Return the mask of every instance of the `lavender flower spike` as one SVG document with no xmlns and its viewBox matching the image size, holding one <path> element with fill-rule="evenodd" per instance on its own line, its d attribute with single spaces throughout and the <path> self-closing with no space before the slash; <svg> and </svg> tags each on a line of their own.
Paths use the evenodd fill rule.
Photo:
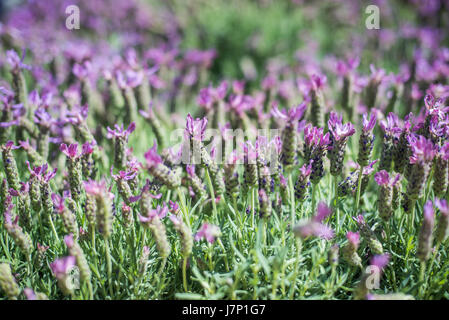
<svg viewBox="0 0 449 320">
<path fill-rule="evenodd" d="M 434 216 L 434 210 L 432 201 L 428 200 L 424 206 L 424 215 L 421 230 L 419 235 L 417 253 L 418 258 L 423 262 L 429 259 L 431 251 L 433 238 Z"/>
<path fill-rule="evenodd" d="M 72 199 L 77 203 L 80 201 L 82 193 L 82 168 L 80 158 L 81 154 L 78 154 L 78 144 L 72 144 L 68 146 L 64 143 L 60 145 L 60 149 L 67 157 L 68 163 L 69 179 L 71 195 Z"/>
<path fill-rule="evenodd" d="M 144 155 L 146 162 L 146 167 L 150 173 L 152 175 L 163 183 L 168 187 L 172 189 L 175 189 L 180 186 L 181 182 L 180 176 L 175 172 L 171 170 L 165 165 L 163 164 L 162 159 L 157 152 L 157 143 L 155 140 L 153 147 L 147 151 Z"/>
<path fill-rule="evenodd" d="M 114 138 L 114 166 L 119 169 L 124 169 L 126 165 L 126 154 L 125 150 L 128 139 L 130 134 L 134 131 L 136 127 L 135 122 L 132 122 L 125 131 L 123 128 L 123 124 L 121 127 L 116 124 L 115 126 L 115 130 L 110 129 L 109 127 L 107 128 L 108 132 L 107 136 L 109 139 Z"/>
<path fill-rule="evenodd" d="M 342 116 L 338 116 L 338 114 L 334 112 L 331 112 L 329 118 L 328 125 L 330 133 L 330 145 L 329 149 L 328 156 L 330 160 L 330 173 L 334 176 L 339 176 L 342 172 L 343 164 L 347 139 L 355 133 L 354 126 L 350 122 L 346 124 L 342 124 Z"/>
<path fill-rule="evenodd" d="M 214 243 L 216 238 L 221 236 L 221 232 L 218 226 L 216 226 L 212 224 L 207 223 L 203 223 L 203 224 L 194 237 L 195 241 L 199 241 L 204 238 L 205 239 L 210 243 Z"/>
<path fill-rule="evenodd" d="M 381 170 L 374 175 L 375 179 L 379 187 L 378 199 L 377 203 L 379 212 L 382 219 L 387 220 L 392 216 L 393 212 L 393 187 L 398 181 L 401 177 L 399 173 L 394 177 L 390 177 L 389 173 L 385 170 Z"/>
<path fill-rule="evenodd" d="M 363 123 L 362 132 L 359 139 L 359 150 L 358 157 L 357 161 L 360 166 L 365 167 L 368 163 L 371 156 L 372 150 L 374 146 L 374 139 L 375 137 L 372 131 L 376 123 L 376 115 L 373 113 L 368 117 L 367 113 L 363 115 Z"/>
<path fill-rule="evenodd" d="M 72 256 L 68 256 L 64 258 L 57 259 L 49 265 L 54 275 L 58 281 L 58 284 L 62 292 L 66 295 L 71 295 L 74 293 L 73 286 L 67 284 L 71 283 L 68 278 L 70 275 L 70 270 L 75 266 L 76 262 L 76 258 Z"/>
</svg>

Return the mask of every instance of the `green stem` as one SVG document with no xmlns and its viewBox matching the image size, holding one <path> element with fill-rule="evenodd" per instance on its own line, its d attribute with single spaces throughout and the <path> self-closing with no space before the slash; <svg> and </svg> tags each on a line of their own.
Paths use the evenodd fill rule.
<svg viewBox="0 0 449 320">
<path fill-rule="evenodd" d="M 296 254 L 295 264 L 293 276 L 291 282 L 290 280 L 291 284 L 289 295 L 289 300 L 293 300 L 296 280 L 298 274 L 299 268 L 299 264 L 300 256 L 302 248 L 302 242 L 300 238 L 297 238 L 296 241 L 296 245 L 297 249 Z"/>
<path fill-rule="evenodd" d="M 316 208 L 316 196 L 318 189 L 318 184 L 313 184 L 312 197 L 312 212 L 315 212 Z"/>
<path fill-rule="evenodd" d="M 106 255 L 107 265 L 108 281 L 109 285 L 109 292 L 112 299 L 112 283 L 111 285 L 112 277 L 112 264 L 110 250 L 109 244 L 109 240 L 106 238 L 105 239 L 104 238 Z"/>
<path fill-rule="evenodd" d="M 423 284 L 425 276 L 426 265 L 426 261 L 421 261 L 420 266 L 420 275 L 419 280 L 420 284 L 419 289 L 419 295 L 421 296 L 424 285 Z"/>
<path fill-rule="evenodd" d="M 165 275 L 161 280 L 161 275 L 165 267 L 167 260 L 166 256 L 163 260 L 156 277 L 155 280 L 156 282 L 157 280 L 158 286 L 156 292 L 159 292 L 159 290 L 161 286 L 161 284 L 163 284 L 165 279 Z M 153 286 L 154 288 L 154 283 Z"/>
<path fill-rule="evenodd" d="M 92 250 L 95 255 L 97 254 L 96 251 L 96 241 L 95 230 L 95 226 L 96 225 L 92 224 L 90 225 L 91 239 Z"/>
<path fill-rule="evenodd" d="M 52 219 L 51 214 L 48 214 L 48 219 L 52 230 L 54 234 L 57 241 L 59 242 L 59 238 L 57 233 Z"/>
<path fill-rule="evenodd" d="M 409 223 L 409 231 L 412 235 L 414 232 L 414 227 L 415 213 L 415 209 L 416 201 L 412 201 L 409 215 L 408 219 Z"/>
<path fill-rule="evenodd" d="M 251 188 L 251 212 L 252 226 L 253 230 L 255 227 L 254 225 L 255 221 L 255 188 Z"/>
<path fill-rule="evenodd" d="M 272 288 L 272 300 L 277 300 L 276 291 L 277 291 L 278 283 L 278 273 L 276 269 L 273 273 L 273 279 L 274 277 Z"/>
<path fill-rule="evenodd" d="M 431 275 L 432 270 L 436 257 L 436 256 L 438 253 L 441 243 L 437 243 L 434 249 L 434 253 L 433 254 L 430 262 L 429 267 L 427 274 L 427 277 L 425 285 L 427 286 L 429 279 Z"/>
<path fill-rule="evenodd" d="M 234 212 L 236 217 L 239 222 L 240 227 L 243 231 L 243 224 L 242 220 L 241 215 L 238 209 L 237 202 L 236 198 L 234 196 L 233 200 L 233 204 Z"/>
<path fill-rule="evenodd" d="M 184 291 L 187 292 L 188 292 L 188 288 L 186 274 L 187 261 L 188 257 L 187 256 L 183 258 L 182 272 L 183 280 Z"/>
<path fill-rule="evenodd" d="M 94 298 L 92 284 L 91 280 L 87 282 L 89 292 L 90 300 L 94 300 Z"/>
<path fill-rule="evenodd" d="M 217 238 L 217 241 L 219 245 L 223 251 L 224 255 L 225 265 L 227 272 L 229 272 L 229 267 L 227 258 L 226 253 L 228 251 L 226 251 L 220 238 Z"/>
<path fill-rule="evenodd" d="M 363 168 L 361 165 L 360 168 L 358 179 L 357 189 L 356 200 L 354 204 L 354 214 L 357 215 L 359 207 L 360 198 L 361 192 L 361 187 L 363 175 Z"/>
<path fill-rule="evenodd" d="M 211 197 L 212 204 L 213 208 L 214 217 L 217 222 L 218 216 L 218 214 L 215 201 L 215 194 L 212 182 L 210 177 L 209 170 L 207 167 L 205 171 L 206 175 L 206 178 L 208 185 Z"/>
<path fill-rule="evenodd" d="M 291 227 L 292 229 L 295 223 L 296 208 L 295 205 L 295 195 L 293 185 L 293 179 L 292 174 L 290 171 L 288 180 L 289 182 L 290 195 L 291 209 Z"/>
<path fill-rule="evenodd" d="M 336 265 L 333 265 L 332 267 L 330 280 L 331 282 L 331 287 L 332 289 L 330 294 L 329 292 L 329 299 L 332 298 L 336 290 L 334 288 L 335 284 L 336 272 Z"/>
<path fill-rule="evenodd" d="M 176 190 L 181 203 L 181 208 L 185 221 L 189 227 L 191 227 L 190 220 L 188 216 L 188 212 L 186 206 L 184 194 L 180 188 L 179 186 Z"/>
<path fill-rule="evenodd" d="M 340 231 L 340 212 L 337 204 L 338 200 L 338 185 L 337 176 L 335 176 L 334 179 L 334 193 L 333 206 L 335 207 L 337 224 L 336 227 L 336 229 L 337 235 Z"/>
</svg>

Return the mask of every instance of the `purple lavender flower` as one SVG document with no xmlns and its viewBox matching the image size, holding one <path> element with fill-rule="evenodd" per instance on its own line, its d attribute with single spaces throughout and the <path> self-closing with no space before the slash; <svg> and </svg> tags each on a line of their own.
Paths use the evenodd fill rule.
<svg viewBox="0 0 449 320">
<path fill-rule="evenodd" d="M 204 238 L 207 242 L 212 243 L 210 244 L 214 243 L 216 238 L 221 236 L 221 232 L 218 226 L 211 224 L 207 223 L 203 223 L 201 227 L 197 232 L 194 237 L 194 241 L 199 241 Z"/>
<path fill-rule="evenodd" d="M 330 133 L 330 144 L 329 149 L 328 156 L 331 162 L 330 171 L 332 175 L 336 176 L 342 173 L 345 150 L 348 137 L 352 136 L 355 132 L 354 126 L 350 122 L 345 124 L 342 123 L 342 116 L 338 116 L 338 114 L 334 112 L 331 112 L 329 118 L 328 125 Z"/>
<path fill-rule="evenodd" d="M 425 163 L 430 163 L 436 155 L 437 151 L 435 146 L 432 141 L 425 138 L 426 137 L 420 136 L 416 137 L 416 141 L 412 135 L 409 141 L 411 147 L 412 153 L 410 157 L 410 164 Z"/>
<path fill-rule="evenodd" d="M 68 277 L 70 272 L 76 263 L 76 258 L 73 256 L 69 256 L 57 259 L 49 265 L 55 277 L 57 278 L 59 287 L 60 287 L 64 294 L 69 295 L 73 293 L 73 288 L 67 284 L 69 284 Z"/>
<path fill-rule="evenodd" d="M 53 273 L 57 278 L 66 276 L 72 267 L 73 268 L 75 265 L 75 257 L 71 256 L 66 256 L 68 257 L 62 258 L 57 259 L 49 265 Z"/>
<path fill-rule="evenodd" d="M 14 145 L 13 141 L 9 140 L 5 145 L 1 146 L 2 156 L 7 180 L 10 187 L 16 190 L 19 190 L 19 186 L 20 178 L 15 159 L 11 151 L 21 147 Z"/>
<path fill-rule="evenodd" d="M 357 232 L 353 232 L 349 231 L 346 235 L 348 242 L 342 249 L 343 258 L 352 266 L 359 267 L 361 266 L 361 259 L 359 255 L 357 253 L 357 249 L 359 248 L 360 240 L 360 234 Z"/>
<path fill-rule="evenodd" d="M 81 124 L 87 119 L 88 113 L 89 108 L 87 104 L 82 106 L 76 106 L 70 111 L 66 113 L 65 122 L 71 123 L 71 124 L 76 126 Z"/>
<path fill-rule="evenodd" d="M 363 115 L 363 123 L 362 132 L 359 139 L 359 150 L 357 162 L 358 162 L 360 166 L 364 167 L 367 165 L 371 155 L 374 144 L 374 138 L 373 129 L 376 123 L 376 116 L 373 112 L 370 117 L 366 114 Z"/>
<path fill-rule="evenodd" d="M 305 239 L 311 236 L 319 237 L 326 240 L 331 240 L 334 236 L 334 231 L 328 226 L 321 222 L 332 213 L 331 209 L 323 202 L 320 202 L 319 206 L 318 204 L 316 215 L 311 218 L 310 220 L 302 221 L 296 226 L 292 229 L 295 235 Z"/>
<path fill-rule="evenodd" d="M 61 217 L 65 228 L 68 233 L 71 233 L 77 236 L 79 231 L 77 223 L 75 214 L 70 210 L 67 209 L 65 205 L 65 196 L 63 197 L 60 196 L 54 193 L 50 196 L 54 204 L 55 208 L 57 212 Z"/>
<path fill-rule="evenodd" d="M 140 110 L 139 111 L 139 112 L 147 121 L 150 125 L 155 135 L 159 145 L 163 146 L 165 141 L 164 136 L 160 122 L 153 109 L 153 102 L 150 102 L 149 105 L 148 111 Z"/>
<path fill-rule="evenodd" d="M 160 164 L 162 164 L 162 159 L 158 153 L 157 150 L 157 144 L 156 141 L 153 145 L 153 147 L 148 150 L 144 155 L 146 162 L 146 163 L 149 168 L 153 168 Z"/>
<path fill-rule="evenodd" d="M 376 117 L 375 113 L 373 113 L 369 116 L 369 120 L 368 117 L 367 113 L 363 115 L 363 131 L 367 132 L 368 131 L 372 131 L 376 123 Z"/>
<path fill-rule="evenodd" d="M 31 70 L 31 67 L 23 63 L 25 56 L 25 49 L 23 52 L 21 57 L 13 50 L 8 50 L 6 53 L 6 60 L 8 63 L 12 68 L 14 70 L 26 69 Z"/>
<path fill-rule="evenodd" d="M 83 64 L 75 63 L 72 69 L 73 74 L 77 77 L 77 78 L 82 80 L 87 78 L 91 72 L 92 68 L 92 65 L 90 61 L 85 61 Z"/>
<path fill-rule="evenodd" d="M 396 175 L 395 177 L 391 177 L 390 179 L 390 176 L 388 172 L 384 170 L 381 170 L 374 175 L 375 179 L 375 180 L 379 186 L 383 186 L 388 185 L 392 186 L 393 185 L 400 179 L 400 175 Z"/>
<path fill-rule="evenodd" d="M 207 124 L 207 118 L 198 119 L 200 118 L 198 118 L 194 120 L 190 114 L 187 115 L 185 134 L 185 138 L 189 140 L 191 139 L 195 139 L 199 141 L 201 141 L 204 139 L 204 135 Z"/>
<path fill-rule="evenodd" d="M 352 246 L 357 250 L 358 247 L 360 243 L 360 234 L 357 232 L 353 232 L 349 231 L 346 236 L 348 240 L 348 241 L 351 245 Z"/>
<path fill-rule="evenodd" d="M 71 159 L 75 159 L 79 157 L 81 155 L 79 154 L 78 153 L 78 144 L 71 144 L 68 146 L 64 143 L 60 145 L 60 151 L 64 153 L 67 157 Z"/>
<path fill-rule="evenodd" d="M 311 110 L 310 115 L 312 124 L 317 127 L 322 128 L 324 127 L 324 118 L 325 112 L 324 97 L 322 91 L 323 88 L 327 82 L 327 79 L 325 75 L 321 75 L 313 74 L 311 77 L 310 84 L 311 106 Z"/>
<path fill-rule="evenodd" d="M 295 197 L 300 201 L 304 201 L 307 191 L 308 186 L 310 185 L 309 178 L 312 172 L 312 166 L 313 160 L 311 160 L 309 164 L 304 164 L 300 169 L 300 173 L 298 177 L 297 181 L 295 185 Z"/>
<path fill-rule="evenodd" d="M 146 162 L 146 167 L 152 175 L 167 186 L 167 187 L 175 189 L 181 184 L 181 179 L 178 173 L 169 169 L 166 165 L 163 164 L 162 159 L 157 152 L 157 143 L 155 140 L 153 147 L 148 150 L 144 155 Z"/>
<path fill-rule="evenodd" d="M 310 178 L 313 184 L 317 184 L 325 174 L 324 165 L 323 161 L 329 147 L 330 141 L 330 136 L 329 132 L 324 134 L 322 128 L 313 127 L 309 125 L 304 128 L 304 138 L 305 142 L 304 151 L 305 162 L 310 163 L 313 159 L 312 166 L 312 172 Z"/>
<path fill-rule="evenodd" d="M 106 239 L 111 235 L 113 226 L 112 223 L 113 218 L 112 209 L 112 204 L 111 202 L 114 197 L 114 194 L 110 193 L 104 180 L 98 181 L 92 180 L 84 181 L 84 188 L 87 194 L 95 198 L 96 206 L 96 216 L 97 226 L 99 230 Z"/>
<path fill-rule="evenodd" d="M 38 300 L 36 295 L 34 291 L 30 288 L 25 288 L 24 291 L 24 293 L 27 298 L 27 300 Z"/>
<path fill-rule="evenodd" d="M 127 141 L 130 134 L 134 131 L 136 127 L 135 122 L 133 122 L 128 126 L 129 127 L 125 130 L 124 131 L 123 124 L 120 126 L 116 124 L 114 126 L 114 130 L 108 127 L 107 128 L 108 133 L 107 136 L 109 139 L 114 138 L 119 138 L 123 139 Z"/>
<path fill-rule="evenodd" d="M 417 199 L 423 195 L 426 183 L 431 167 L 433 159 L 437 152 L 437 150 L 433 143 L 422 136 L 417 136 L 413 134 L 410 134 L 407 139 L 411 149 L 410 164 L 407 177 L 408 180 L 407 191 L 404 195 L 402 204 L 405 211 L 409 212 L 409 211 L 414 209 L 414 205 Z"/>
<path fill-rule="evenodd" d="M 373 232 L 368 224 L 362 215 L 358 215 L 357 217 L 353 217 L 354 221 L 357 223 L 362 236 L 368 245 L 371 252 L 378 255 L 383 254 L 383 248 L 382 244 L 377 238 L 374 232 Z"/>
<path fill-rule="evenodd" d="M 386 121 L 384 120 L 380 121 L 380 126 L 384 132 L 381 155 L 380 161 L 379 168 L 385 170 L 390 171 L 392 166 L 394 156 L 395 148 L 395 144 L 399 138 L 402 131 L 399 125 L 399 120 L 396 114 L 390 112 L 387 117 Z"/>
<path fill-rule="evenodd" d="M 381 69 L 377 69 L 372 63 L 370 66 L 371 74 L 369 80 L 367 88 L 366 86 L 365 105 L 367 106 L 368 110 L 370 110 L 375 106 L 378 90 L 378 88 L 380 84 L 384 79 L 386 74 L 385 75 L 385 70 Z"/>
<path fill-rule="evenodd" d="M 301 224 L 295 227 L 294 230 L 295 235 L 300 237 L 304 239 L 308 238 L 312 236 L 318 237 L 323 239 L 328 240 L 332 239 L 334 237 L 334 233 L 332 229 L 328 226 L 314 221 L 310 221 L 304 224 Z"/>
<path fill-rule="evenodd" d="M 169 203 L 169 209 L 170 213 L 172 213 L 174 215 L 178 213 L 179 211 L 179 205 L 177 203 L 170 200 Z"/>
<path fill-rule="evenodd" d="M 78 144 L 71 144 L 68 146 L 65 144 L 61 144 L 60 149 L 67 157 L 68 163 L 69 179 L 71 195 L 74 201 L 78 203 L 80 199 L 82 192 L 82 168 L 80 160 L 81 156 L 81 153 L 78 153 Z"/>
<path fill-rule="evenodd" d="M 370 261 L 370 265 L 375 266 L 381 271 L 387 266 L 390 260 L 390 256 L 387 252 L 386 254 L 378 255 L 373 256 Z"/>
<path fill-rule="evenodd" d="M 131 170 L 129 171 L 121 171 L 120 170 L 118 174 L 113 174 L 113 167 L 111 167 L 110 172 L 112 178 L 116 181 L 119 193 L 127 205 L 130 205 L 131 203 L 130 199 L 132 198 L 132 192 L 130 187 L 128 183 L 128 181 L 132 180 L 136 177 L 137 173 L 137 172 Z"/>
<path fill-rule="evenodd" d="M 107 127 L 108 132 L 107 136 L 109 139 L 114 138 L 114 164 L 117 168 L 122 169 L 126 166 L 126 144 L 128 141 L 129 135 L 134 131 L 136 127 L 135 122 L 132 122 L 125 131 L 122 124 L 121 127 L 116 124 L 115 127 L 115 131 Z"/>
<path fill-rule="evenodd" d="M 338 114 L 334 112 L 331 112 L 329 118 L 328 124 L 329 128 L 329 130 L 332 134 L 332 138 L 336 141 L 339 141 L 345 139 L 350 136 L 354 134 L 355 132 L 354 125 L 353 127 L 352 123 L 342 124 L 342 116 L 338 116 Z"/>
<path fill-rule="evenodd" d="M 347 76 L 357 68 L 361 60 L 357 57 L 353 57 L 355 58 L 350 58 L 345 61 L 343 60 L 338 60 L 336 66 L 336 71 L 339 76 L 343 76 L 343 77 Z"/>
<path fill-rule="evenodd" d="M 427 94 L 424 99 L 426 110 L 426 116 L 429 120 L 432 116 L 437 116 L 439 120 L 440 119 L 443 119 L 445 115 L 449 110 L 449 106 L 444 106 L 444 102 L 442 98 L 435 99 L 432 95 L 428 94 Z"/>
<path fill-rule="evenodd" d="M 295 159 L 297 152 L 297 134 L 298 122 L 303 116 L 307 107 L 307 106 L 304 102 L 299 105 L 288 110 L 284 110 L 280 111 L 275 105 L 271 111 L 271 116 L 276 119 L 279 119 L 285 123 L 281 138 L 282 144 L 281 160 L 285 166 L 289 166 L 294 164 Z"/>
<path fill-rule="evenodd" d="M 195 172 L 195 165 L 186 165 L 187 178 L 190 186 L 195 194 L 196 199 L 200 199 L 206 195 L 206 191 L 202 181 L 197 175 Z"/>
<path fill-rule="evenodd" d="M 160 219 L 163 219 L 166 215 L 168 212 L 168 208 L 165 204 L 161 207 L 159 204 L 156 209 L 152 209 L 148 211 L 147 216 L 145 216 L 139 215 L 139 218 L 140 222 L 144 224 L 147 223 L 151 222 L 156 216 Z"/>
<path fill-rule="evenodd" d="M 313 220 L 320 223 L 330 215 L 332 214 L 332 212 L 331 208 L 327 206 L 325 202 L 319 202 L 317 206 L 317 211 L 316 215 L 313 218 Z"/>
</svg>

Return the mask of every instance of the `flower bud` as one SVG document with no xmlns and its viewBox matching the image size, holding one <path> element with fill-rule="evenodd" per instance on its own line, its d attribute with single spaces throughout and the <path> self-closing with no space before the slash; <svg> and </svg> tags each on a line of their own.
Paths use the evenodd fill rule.
<svg viewBox="0 0 449 320">
<path fill-rule="evenodd" d="M 19 148 L 14 145 L 12 141 L 8 141 L 6 144 L 1 147 L 2 151 L 2 155 L 6 176 L 8 183 L 9 187 L 15 190 L 20 190 L 20 177 L 18 171 L 16 162 L 11 150 Z"/>
<path fill-rule="evenodd" d="M 20 289 L 17 284 L 11 272 L 11 269 L 8 263 L 1 263 L 0 266 L 0 287 L 2 290 L 10 300 L 16 300 L 20 293 Z"/>
<path fill-rule="evenodd" d="M 421 229 L 418 240 L 417 255 L 421 261 L 425 261 L 429 259 L 431 251 L 433 239 L 434 215 L 433 203 L 429 200 L 424 206 L 424 217 Z"/>
<path fill-rule="evenodd" d="M 272 210 L 271 206 L 271 202 L 265 190 L 264 189 L 260 189 L 258 193 L 259 195 L 260 215 L 261 218 L 268 219 L 271 215 L 271 210 Z"/>
<path fill-rule="evenodd" d="M 295 185 L 295 198 L 301 202 L 304 201 L 307 194 L 307 190 L 310 184 L 309 179 L 311 172 L 311 168 L 312 168 L 311 164 L 307 165 L 303 165 L 300 169 L 300 174 L 297 181 Z"/>
<path fill-rule="evenodd" d="M 186 224 L 178 217 L 174 215 L 172 215 L 168 218 L 173 222 L 174 227 L 180 235 L 182 248 L 181 253 L 184 258 L 189 257 L 192 251 L 193 245 L 193 239 L 192 232 Z"/>
<path fill-rule="evenodd" d="M 132 208 L 123 203 L 122 206 L 122 215 L 123 227 L 124 225 L 125 229 L 129 229 L 132 225 L 134 220 L 133 217 L 133 215 Z"/>
<path fill-rule="evenodd" d="M 449 209 L 448 202 L 445 200 L 435 199 L 435 205 L 439 208 L 440 212 L 440 216 L 435 234 L 435 239 L 437 243 L 443 243 L 449 236 Z"/>
<path fill-rule="evenodd" d="M 351 266 L 360 267 L 361 265 L 361 260 L 360 256 L 356 252 L 358 248 L 360 241 L 360 237 L 359 233 L 348 232 L 347 235 L 348 242 L 342 249 L 343 257 L 347 263 L 351 265 Z"/>
<path fill-rule="evenodd" d="M 328 263 L 333 267 L 337 266 L 339 262 L 339 248 L 338 244 L 335 244 L 331 246 L 328 252 Z"/>
<path fill-rule="evenodd" d="M 169 256 L 171 249 L 170 244 L 167 238 L 166 231 L 165 227 L 161 221 L 159 215 L 165 216 L 166 212 L 166 207 L 162 208 L 163 209 L 159 208 L 150 212 L 148 217 L 139 216 L 139 217 L 142 224 L 145 228 L 149 228 L 151 231 L 155 240 L 158 252 L 161 257 L 165 259 Z"/>
<path fill-rule="evenodd" d="M 80 280 L 83 282 L 89 282 L 91 279 L 91 272 L 86 258 L 82 249 L 76 240 L 73 236 L 73 233 L 64 237 L 64 241 L 69 250 L 69 254 L 76 258 L 76 264 L 79 269 L 80 273 Z"/>
<path fill-rule="evenodd" d="M 383 247 L 379 240 L 377 238 L 375 234 L 368 225 L 364 219 L 363 216 L 360 215 L 354 219 L 357 222 L 362 236 L 368 245 L 372 253 L 378 255 L 383 254 Z"/>
</svg>

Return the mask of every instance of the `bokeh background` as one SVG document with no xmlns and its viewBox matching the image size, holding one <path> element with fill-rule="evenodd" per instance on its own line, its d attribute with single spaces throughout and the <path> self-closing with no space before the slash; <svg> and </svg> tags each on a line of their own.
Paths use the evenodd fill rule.
<svg viewBox="0 0 449 320">
<path fill-rule="evenodd" d="M 447 29 L 442 28 L 443 22 L 448 20 L 448 2 L 439 0 L 387 1 L 333 0 L 317 1 L 295 0 L 231 0 L 227 1 L 213 0 L 141 0 L 119 1 L 107 0 L 9 1 L 0 1 L 3 30 L 11 28 L 23 36 L 22 42 L 34 50 L 57 50 L 71 41 L 95 39 L 95 50 L 104 50 L 106 46 L 118 50 L 129 45 L 137 46 L 143 50 L 161 45 L 184 52 L 189 49 L 213 49 L 217 52 L 211 68 L 215 78 L 230 77 L 260 78 L 270 69 L 281 63 L 292 63 L 298 60 L 312 61 L 345 54 L 348 50 L 363 57 L 361 67 L 367 69 L 369 64 L 381 62 L 388 71 L 397 71 L 399 67 L 397 61 L 410 59 L 415 45 L 422 45 L 430 50 L 447 41 Z M 69 31 L 65 29 L 65 8 L 72 4 L 80 6 L 81 30 Z M 380 30 L 365 30 L 365 8 L 372 3 L 380 8 Z"/>
</svg>

